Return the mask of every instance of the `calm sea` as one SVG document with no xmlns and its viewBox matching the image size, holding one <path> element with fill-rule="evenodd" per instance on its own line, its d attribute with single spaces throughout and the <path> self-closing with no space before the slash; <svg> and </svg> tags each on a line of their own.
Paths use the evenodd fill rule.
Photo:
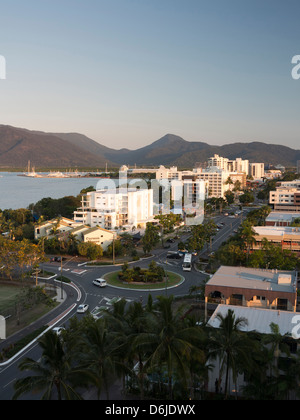
<svg viewBox="0 0 300 420">
<path fill-rule="evenodd" d="M 23 177 L 16 173 L 4 173 L 0 172 L 0 209 L 10 209 L 27 208 L 31 203 L 35 203 L 41 199 L 46 197 L 57 198 L 73 195 L 75 196 L 79 194 L 81 190 L 90 186 L 96 187 L 99 180 L 98 178 L 82 178 L 66 179 L 60 178 L 56 179 L 44 178 L 33 178 Z"/>
</svg>

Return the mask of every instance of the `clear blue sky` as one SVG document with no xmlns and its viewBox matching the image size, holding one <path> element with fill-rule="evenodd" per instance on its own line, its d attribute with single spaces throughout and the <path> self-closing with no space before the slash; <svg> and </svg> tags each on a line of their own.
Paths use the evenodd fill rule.
<svg viewBox="0 0 300 420">
<path fill-rule="evenodd" d="M 296 81 L 291 78 L 292 57 L 300 53 L 300 0 L 64 0 L 9 0 L 1 4 L 0 25 L 0 55 L 5 56 L 7 64 L 7 80 L 0 80 L 0 123 L 37 130 L 56 132 L 80 132 L 108 146 L 115 148 L 127 147 L 133 149 L 146 145 L 169 133 L 176 134 L 189 141 L 203 141 L 213 144 L 255 141 L 288 145 L 299 149 L 300 80 Z"/>
</svg>

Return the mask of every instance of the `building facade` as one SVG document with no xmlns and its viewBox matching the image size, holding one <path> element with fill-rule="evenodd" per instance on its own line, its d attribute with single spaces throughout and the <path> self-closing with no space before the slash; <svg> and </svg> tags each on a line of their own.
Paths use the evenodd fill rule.
<svg viewBox="0 0 300 420">
<path fill-rule="evenodd" d="M 147 222 L 153 220 L 153 189 L 145 189 L 141 190 L 133 188 L 132 189 L 120 188 L 122 189 L 104 190 L 90 192 L 82 197 L 82 205 L 74 214 L 74 221 L 92 227 L 98 226 L 104 229 L 110 230 L 117 229 L 124 227 L 145 227 Z"/>
<path fill-rule="evenodd" d="M 298 276 L 296 271 L 288 271 L 268 270 L 239 267 L 232 267 L 222 266 L 207 283 L 205 289 L 205 303 L 212 302 L 228 305 L 233 305 L 268 309 L 283 310 L 295 312 L 297 301 L 297 284 Z"/>
<path fill-rule="evenodd" d="M 249 175 L 253 177 L 255 179 L 260 179 L 264 177 L 265 171 L 265 167 L 264 163 L 250 163 L 249 168 Z"/>
</svg>

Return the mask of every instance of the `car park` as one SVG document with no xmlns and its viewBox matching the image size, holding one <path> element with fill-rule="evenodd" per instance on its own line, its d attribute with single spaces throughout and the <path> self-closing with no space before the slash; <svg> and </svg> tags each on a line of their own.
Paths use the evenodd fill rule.
<svg viewBox="0 0 300 420">
<path fill-rule="evenodd" d="M 84 313 L 88 311 L 89 307 L 90 306 L 86 304 L 82 304 L 78 306 L 77 313 Z"/>
<path fill-rule="evenodd" d="M 97 279 L 96 278 L 93 282 L 94 285 L 100 287 L 105 287 L 107 284 L 106 280 L 101 278 Z"/>
</svg>

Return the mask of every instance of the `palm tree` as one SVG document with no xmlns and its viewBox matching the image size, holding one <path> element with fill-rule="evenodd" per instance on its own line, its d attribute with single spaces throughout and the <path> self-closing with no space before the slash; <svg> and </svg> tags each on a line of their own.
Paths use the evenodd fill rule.
<svg viewBox="0 0 300 420">
<path fill-rule="evenodd" d="M 274 323 L 270 323 L 271 334 L 266 335 L 263 340 L 263 344 L 270 345 L 269 353 L 270 351 L 271 358 L 270 373 L 273 377 L 273 366 L 275 369 L 275 374 L 278 375 L 278 368 L 279 358 L 281 353 L 286 353 L 284 354 L 289 355 L 289 346 L 285 343 L 285 339 L 289 335 L 282 336 L 280 333 L 280 329 L 278 325 Z"/>
<path fill-rule="evenodd" d="M 80 354 L 80 361 L 78 369 L 82 374 L 92 385 L 96 386 L 98 393 L 98 398 L 100 398 L 103 389 L 106 393 L 107 400 L 109 400 L 109 387 L 116 378 L 119 371 L 118 365 L 122 365 L 118 357 L 118 354 L 122 348 L 122 342 L 120 342 L 119 337 L 114 335 L 114 333 L 108 330 L 105 320 L 103 318 L 96 320 L 92 317 L 90 317 L 82 336 L 82 348 Z"/>
<path fill-rule="evenodd" d="M 78 238 L 73 234 L 69 233 L 67 239 L 67 249 L 69 254 L 74 255 L 77 253 L 77 247 L 80 242 Z"/>
<path fill-rule="evenodd" d="M 137 344 L 136 339 L 141 334 L 146 332 L 148 327 L 148 313 L 143 308 L 142 304 L 139 302 L 134 302 L 129 308 L 126 314 L 125 318 L 128 329 L 128 346 L 129 352 L 128 354 L 130 362 L 131 361 L 138 359 L 138 373 L 137 377 L 139 385 L 140 391 L 140 397 L 142 401 L 144 398 L 144 391 L 145 369 L 145 364 L 146 352 L 142 347 Z"/>
<path fill-rule="evenodd" d="M 252 347 L 246 335 L 242 334 L 240 330 L 241 327 L 247 324 L 247 320 L 240 317 L 236 318 L 233 310 L 229 310 L 225 317 L 221 314 L 217 314 L 217 318 L 220 322 L 219 329 L 212 329 L 209 341 L 210 351 L 210 357 L 214 359 L 218 358 L 221 363 L 219 378 L 219 385 L 221 384 L 222 376 L 225 370 L 225 398 L 228 398 L 229 374 L 232 371 L 233 380 L 237 381 L 238 369 L 239 365 L 248 364 L 249 362 L 249 356 L 251 356 L 251 351 Z"/>
<path fill-rule="evenodd" d="M 173 296 L 168 297 L 158 296 L 157 310 L 152 312 L 152 331 L 140 334 L 135 341 L 135 345 L 148 351 L 148 357 L 144 366 L 154 372 L 156 368 L 160 370 L 165 365 L 168 382 L 168 397 L 172 400 L 172 385 L 175 372 L 180 376 L 186 385 L 190 376 L 189 369 L 189 363 L 193 356 L 198 356 L 198 360 L 205 360 L 204 354 L 198 345 L 202 339 L 201 329 L 185 325 L 182 314 L 178 309 L 174 314 L 172 309 Z"/>
<path fill-rule="evenodd" d="M 130 374 L 134 374 L 134 367 L 138 362 L 138 367 L 137 380 L 139 385 L 141 401 L 144 397 L 145 362 L 146 353 L 142 346 L 137 343 L 136 339 L 141 333 L 145 333 L 148 329 L 149 319 L 149 314 L 151 311 L 152 305 L 151 294 L 148 298 L 148 303 L 145 309 L 143 307 L 141 302 L 134 302 L 126 309 L 126 300 L 124 299 L 114 304 L 112 312 L 106 314 L 105 319 L 110 330 L 114 332 L 114 336 L 120 343 L 119 351 L 120 359 L 126 366 L 123 366 L 123 372 L 130 372 Z"/>
<path fill-rule="evenodd" d="M 251 248 L 256 242 L 255 236 L 257 235 L 253 228 L 253 225 L 247 220 L 243 222 L 243 223 L 240 230 L 240 236 L 244 243 L 247 253 L 247 263 L 248 261 Z"/>
<path fill-rule="evenodd" d="M 76 368 L 72 367 L 72 359 L 70 353 L 66 351 L 62 338 L 53 331 L 49 331 L 40 338 L 38 342 L 42 349 L 42 356 L 39 362 L 26 357 L 20 364 L 19 369 L 23 371 L 33 372 L 30 376 L 17 380 L 14 386 L 15 392 L 13 399 L 17 399 L 23 395 L 32 392 L 43 392 L 41 400 L 50 400 L 55 396 L 60 400 L 82 400 L 80 396 L 75 390 L 73 386 L 76 380 L 77 376 Z"/>
</svg>

